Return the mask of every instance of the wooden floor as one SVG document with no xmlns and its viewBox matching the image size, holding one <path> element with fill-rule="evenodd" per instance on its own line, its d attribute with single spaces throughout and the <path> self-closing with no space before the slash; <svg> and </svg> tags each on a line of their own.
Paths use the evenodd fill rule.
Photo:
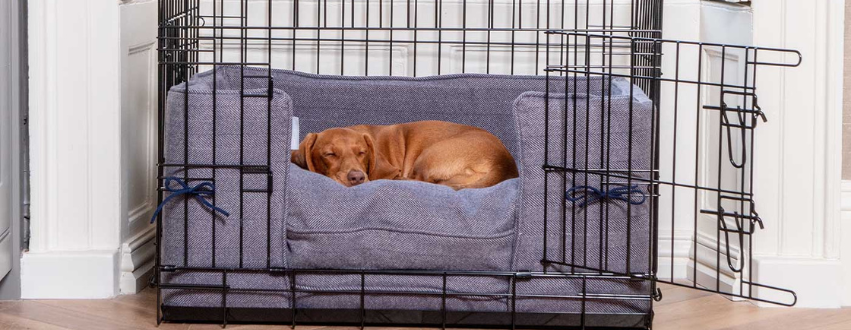
<svg viewBox="0 0 851 330">
<path fill-rule="evenodd" d="M 719 296 L 677 287 L 663 287 L 664 300 L 656 304 L 656 317 L 653 329 L 761 329 L 776 330 L 799 329 L 851 330 L 851 309 L 820 310 L 779 308 L 758 308 L 748 303 L 735 303 Z M 139 294 L 123 296 L 110 300 L 72 300 L 12 301 L 0 302 L 0 329 L 156 329 L 154 311 L 155 291 L 148 289 Z M 220 329 L 219 325 L 162 324 L 159 329 Z M 286 329 L 286 326 L 229 325 L 227 329 Z M 315 330 L 321 328 L 300 326 L 298 330 Z M 351 330 L 351 328 L 328 328 L 327 330 Z"/>
</svg>

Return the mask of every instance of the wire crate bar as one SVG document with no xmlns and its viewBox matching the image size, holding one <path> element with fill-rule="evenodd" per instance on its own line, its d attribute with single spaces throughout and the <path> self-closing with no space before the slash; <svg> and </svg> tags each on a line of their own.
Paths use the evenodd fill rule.
<svg viewBox="0 0 851 330">
<path fill-rule="evenodd" d="M 759 216 L 754 190 L 756 129 L 772 115 L 759 104 L 757 77 L 760 67 L 798 67 L 803 57 L 795 50 L 662 39 L 663 0 L 159 0 L 159 153 L 158 164 L 157 257 L 153 282 L 157 287 L 157 322 L 181 322 L 306 324 L 499 328 L 651 329 L 654 303 L 662 298 L 659 282 L 789 307 L 798 300 L 793 291 L 756 282 L 752 271 L 754 238 L 770 221 Z M 468 262 L 436 267 L 416 264 L 418 251 L 441 251 L 440 243 L 426 244 L 406 255 L 366 260 L 368 265 L 338 265 L 328 256 L 300 257 L 314 241 L 288 218 L 305 215 L 292 200 L 298 173 L 290 164 L 289 138 L 348 123 L 347 116 L 376 112 L 359 124 L 418 119 L 455 121 L 492 130 L 507 145 L 521 169 L 513 196 L 507 232 L 484 237 L 507 240 L 502 250 L 463 248 Z M 398 252 L 395 243 L 415 240 L 398 232 L 398 238 L 381 249 Z M 298 117 L 305 132 L 291 132 L 292 117 Z M 395 94 L 407 95 L 406 103 L 384 102 Z M 408 103 L 432 106 L 405 113 Z M 673 241 L 684 234 L 690 237 L 688 247 Z M 352 240 L 353 252 L 365 242 Z M 686 254 L 688 263 L 674 260 Z"/>
</svg>

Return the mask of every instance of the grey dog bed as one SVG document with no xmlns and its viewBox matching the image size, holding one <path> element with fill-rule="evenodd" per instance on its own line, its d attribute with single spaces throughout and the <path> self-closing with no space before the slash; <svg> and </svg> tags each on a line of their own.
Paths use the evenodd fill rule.
<svg viewBox="0 0 851 330">
<path fill-rule="evenodd" d="M 165 120 L 165 147 L 166 175 L 188 178 L 190 186 L 208 180 L 216 184 L 215 205 L 231 214 L 228 218 L 191 198 L 173 200 L 163 208 L 161 264 L 178 267 L 244 269 L 340 269 L 452 271 L 542 271 L 542 240 L 548 234 L 548 259 L 557 260 L 562 254 L 585 260 L 601 260 L 604 250 L 608 269 L 625 273 L 625 259 L 630 258 L 630 272 L 649 271 L 649 203 L 627 207 L 620 201 L 608 201 L 607 246 L 570 244 L 577 239 L 598 242 L 603 215 L 600 207 L 561 210 L 565 189 L 576 183 L 599 187 L 599 178 L 568 174 L 550 175 L 545 196 L 543 160 L 547 152 L 552 165 L 577 168 L 626 167 L 649 169 L 651 104 L 643 92 L 622 79 L 612 79 L 610 88 L 599 78 L 551 79 L 549 101 L 545 101 L 546 81 L 544 77 L 463 74 L 421 78 L 324 76 L 279 70 L 219 66 L 169 90 Z M 424 120 L 443 120 L 481 127 L 497 135 L 514 155 L 522 175 L 489 188 L 455 191 L 443 186 L 417 182 L 378 180 L 351 189 L 289 163 L 290 119 L 295 114 L 300 120 L 302 134 L 358 124 L 386 124 Z M 296 280 L 270 272 L 174 272 L 165 272 L 161 283 L 218 286 L 225 281 L 230 289 L 225 303 L 219 290 L 163 289 L 163 306 L 180 307 L 291 308 L 294 300 L 297 308 L 360 309 L 361 278 L 357 275 L 307 271 Z M 649 294 L 649 283 L 613 277 L 571 278 L 537 278 L 516 282 L 516 312 L 562 313 L 649 314 L 650 301 L 591 299 L 583 305 L 576 295 L 581 292 L 603 294 Z M 379 310 L 441 310 L 442 276 L 412 275 L 370 275 L 365 285 L 364 307 Z M 470 294 L 448 296 L 446 310 L 504 312 L 511 310 L 510 298 L 486 295 L 511 292 L 509 277 L 470 274 L 447 276 L 446 292 Z M 585 218 L 580 227 L 562 229 L 562 222 L 552 221 L 544 228 L 544 204 L 549 204 L 547 219 Z M 578 154 L 589 153 L 589 161 L 569 162 L 573 147 Z M 262 290 L 287 290 L 293 286 L 304 291 L 293 299 L 288 292 L 267 292 Z M 626 136 L 632 134 L 632 164 L 628 164 Z M 627 214 L 631 222 L 631 249 L 626 249 Z M 240 172 L 237 164 L 267 166 L 270 173 L 252 167 Z M 603 138 L 611 138 L 611 149 L 603 155 Z M 545 121 L 549 125 L 550 145 L 545 145 Z M 184 169 L 181 164 L 217 164 Z M 562 147 L 562 137 L 578 138 Z M 268 74 L 273 76 L 273 86 L 268 86 Z"/>
</svg>

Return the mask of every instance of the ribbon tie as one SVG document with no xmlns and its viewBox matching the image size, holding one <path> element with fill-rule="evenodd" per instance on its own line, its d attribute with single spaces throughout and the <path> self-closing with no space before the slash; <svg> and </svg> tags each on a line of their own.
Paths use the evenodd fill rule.
<svg viewBox="0 0 851 330">
<path fill-rule="evenodd" d="M 210 182 L 203 182 L 191 188 L 187 183 L 180 179 L 175 177 L 165 177 L 165 190 L 172 193 L 160 203 L 153 215 L 151 219 L 151 223 L 154 223 L 158 215 L 166 204 L 172 199 L 178 196 L 185 195 L 193 196 L 197 201 L 216 212 L 219 212 L 227 217 L 230 215 L 227 211 L 215 206 L 203 197 L 215 195 L 215 185 Z M 172 189 L 172 182 L 176 183 L 182 188 L 178 189 Z"/>
<path fill-rule="evenodd" d="M 633 205 L 643 204 L 646 199 L 646 194 L 636 185 L 631 186 L 619 186 L 605 191 L 589 186 L 577 186 L 566 191 L 566 199 L 572 202 L 580 202 L 579 207 L 584 207 L 597 201 L 602 200 L 620 200 Z"/>
</svg>

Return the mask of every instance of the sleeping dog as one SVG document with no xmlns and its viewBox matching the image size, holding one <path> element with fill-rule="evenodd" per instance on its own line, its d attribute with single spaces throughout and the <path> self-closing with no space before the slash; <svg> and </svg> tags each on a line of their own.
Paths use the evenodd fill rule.
<svg viewBox="0 0 851 330">
<path fill-rule="evenodd" d="M 456 189 L 489 187 L 505 180 L 518 177 L 518 170 L 511 154 L 496 136 L 480 128 L 441 121 L 421 121 L 394 125 L 361 125 L 342 128 L 332 128 L 319 133 L 309 133 L 292 154 L 291 161 L 304 169 L 324 175 L 348 187 L 379 179 L 414 180 L 444 185 Z"/>
</svg>

